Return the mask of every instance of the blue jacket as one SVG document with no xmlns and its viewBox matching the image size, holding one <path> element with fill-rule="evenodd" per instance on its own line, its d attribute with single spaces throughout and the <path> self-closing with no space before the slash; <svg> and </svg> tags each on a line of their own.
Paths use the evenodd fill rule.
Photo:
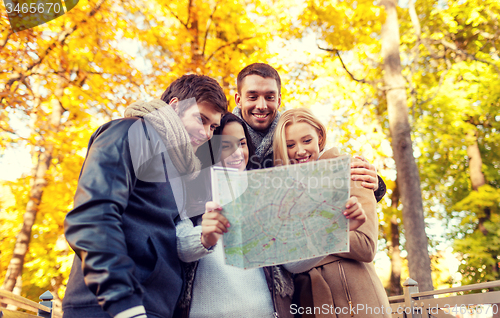
<svg viewBox="0 0 500 318">
<path fill-rule="evenodd" d="M 163 144 L 153 128 L 140 118 L 128 118 L 112 121 L 100 127 L 91 137 L 86 158 L 81 172 L 75 197 L 75 207 L 66 215 L 65 232 L 67 240 L 76 253 L 63 304 L 64 316 L 69 317 L 109 317 L 135 306 L 144 305 L 148 317 L 171 318 L 182 287 L 181 267 L 176 248 L 176 236 L 174 220 L 178 215 L 179 195 L 174 196 L 174 191 L 182 191 L 183 187 L 178 178 L 173 178 L 173 167 Z"/>
</svg>

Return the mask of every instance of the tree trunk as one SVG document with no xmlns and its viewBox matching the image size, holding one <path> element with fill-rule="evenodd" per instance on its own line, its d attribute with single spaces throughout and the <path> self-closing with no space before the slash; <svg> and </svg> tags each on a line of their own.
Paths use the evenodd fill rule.
<svg viewBox="0 0 500 318">
<path fill-rule="evenodd" d="M 467 149 L 467 154 L 469 158 L 469 169 L 471 184 L 473 191 L 477 191 L 482 186 L 486 184 L 485 178 L 482 172 L 482 160 L 477 140 L 476 132 L 472 131 L 467 136 L 474 141 L 470 144 Z M 488 232 L 484 225 L 484 222 L 490 220 L 491 211 L 488 207 L 484 207 L 484 215 L 478 216 L 478 229 L 486 236 Z"/>
<path fill-rule="evenodd" d="M 199 74 L 203 73 L 204 59 L 202 48 L 200 36 L 199 23 L 199 15 L 198 11 L 195 6 L 194 0 L 191 0 L 188 5 L 188 12 L 189 16 L 188 29 L 191 36 L 190 42 L 191 46 L 191 71 Z"/>
<path fill-rule="evenodd" d="M 16 295 L 21 296 L 22 288 L 22 276 L 18 276 L 16 282 L 15 286 L 12 292 L 12 293 Z M 7 310 L 16 311 L 18 310 L 18 306 L 11 304 L 7 304 L 9 305 L 4 305 L 0 306 L 1 307 L 5 307 Z"/>
<path fill-rule="evenodd" d="M 391 271 L 389 291 L 390 296 L 401 295 L 403 294 L 403 290 L 401 284 L 401 271 L 402 263 L 400 253 L 400 241 L 399 239 L 400 235 L 398 219 L 396 212 L 399 204 L 399 191 L 398 186 L 396 180 L 396 184 L 391 196 L 391 207 L 394 212 L 390 220 L 391 226 L 390 224 L 391 229 L 390 233 L 391 237 Z"/>
<path fill-rule="evenodd" d="M 480 187 L 486 183 L 484 175 L 482 172 L 482 160 L 477 140 L 476 131 L 471 131 L 468 135 L 468 139 L 472 139 L 471 143 L 467 149 L 467 154 L 469 158 L 469 170 L 472 188 L 475 192 Z"/>
<path fill-rule="evenodd" d="M 384 7 L 387 15 L 386 20 L 382 28 L 382 53 L 384 60 L 384 77 L 392 142 L 392 146 L 403 207 L 403 223 L 405 228 L 406 246 L 410 276 L 418 282 L 420 291 L 426 291 L 433 290 L 430 262 L 428 251 L 428 240 L 425 233 L 425 226 L 419 174 L 413 153 L 411 137 L 411 130 L 408 119 L 408 111 L 406 94 L 405 81 L 401 73 L 401 64 L 399 52 L 399 28 L 395 0 L 382 0 L 381 3 Z"/>
<path fill-rule="evenodd" d="M 34 105 L 33 109 L 30 114 L 30 120 L 29 127 L 32 132 L 36 131 L 37 112 L 41 104 L 41 98 L 39 92 L 40 85 L 39 82 L 35 80 L 32 84 L 32 90 L 34 97 Z M 17 295 L 21 295 L 22 289 L 22 276 L 20 271 L 15 284 L 12 292 Z M 38 140 L 31 147 L 30 155 L 38 161 L 40 153 L 34 150 L 40 146 L 40 140 Z M 32 167 L 30 176 L 35 176 L 37 171 L 38 164 Z M 30 181 L 29 187 L 33 189 L 35 179 L 33 177 Z M 10 305 L 6 308 L 14 311 L 17 310 L 17 306 Z"/>
<path fill-rule="evenodd" d="M 63 94 L 64 87 L 61 83 L 54 93 L 55 97 L 51 102 L 52 115 L 50 115 L 49 126 L 45 133 L 45 147 L 38 151 L 37 157 L 38 159 L 34 169 L 35 172 L 29 196 L 29 200 L 26 207 L 26 211 L 23 218 L 23 225 L 17 237 L 12 258 L 8 266 L 5 280 L 1 288 L 12 292 L 19 276 L 21 276 L 25 258 L 28 251 L 32 229 L 41 201 L 43 192 L 47 184 L 46 178 L 46 174 L 50 166 L 54 146 L 49 136 L 58 132 L 63 111 L 63 108 L 59 101 Z"/>
<path fill-rule="evenodd" d="M 477 191 L 482 186 L 486 184 L 485 176 L 482 171 L 482 160 L 477 139 L 477 131 L 470 131 L 467 137 L 472 140 L 467 149 L 467 155 L 469 158 L 469 169 L 471 184 L 473 191 Z M 478 216 L 478 228 L 484 236 L 487 236 L 489 233 L 485 226 L 484 227 L 484 222 L 489 221 L 491 216 L 491 211 L 489 207 L 484 207 L 484 215 Z M 493 273 L 498 273 L 499 269 L 494 254 L 495 263 L 492 269 Z M 500 318 L 500 310 L 493 313 L 492 318 Z M 500 308 L 500 303 L 496 303 L 497 308 Z"/>
</svg>

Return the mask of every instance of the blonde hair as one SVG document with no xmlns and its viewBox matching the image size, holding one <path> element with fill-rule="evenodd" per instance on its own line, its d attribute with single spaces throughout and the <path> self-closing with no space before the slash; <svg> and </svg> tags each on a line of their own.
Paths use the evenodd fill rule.
<svg viewBox="0 0 500 318">
<path fill-rule="evenodd" d="M 303 122 L 308 124 L 315 128 L 319 137 L 319 148 L 320 152 L 323 151 L 326 143 L 326 128 L 310 110 L 305 108 L 298 108 L 294 109 L 288 110 L 281 115 L 274 134 L 273 143 L 273 152 L 274 166 L 288 165 L 290 162 L 288 155 L 286 144 L 286 136 L 285 131 L 287 126 L 296 123 Z"/>
</svg>

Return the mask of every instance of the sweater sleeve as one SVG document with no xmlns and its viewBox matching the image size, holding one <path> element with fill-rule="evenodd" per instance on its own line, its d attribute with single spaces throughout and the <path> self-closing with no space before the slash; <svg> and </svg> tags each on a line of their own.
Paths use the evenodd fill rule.
<svg viewBox="0 0 500 318">
<path fill-rule="evenodd" d="M 194 226 L 190 219 L 185 219 L 179 221 L 176 225 L 177 247 L 177 252 L 180 260 L 184 262 L 192 262 L 196 261 L 205 256 L 213 252 L 214 245 L 209 249 L 205 248 L 201 242 L 201 226 Z"/>
</svg>

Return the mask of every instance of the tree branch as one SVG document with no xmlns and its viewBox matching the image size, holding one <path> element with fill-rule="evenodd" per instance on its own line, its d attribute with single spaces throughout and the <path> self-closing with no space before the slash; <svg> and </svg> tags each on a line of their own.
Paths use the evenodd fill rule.
<svg viewBox="0 0 500 318">
<path fill-rule="evenodd" d="M 413 101 L 411 107 L 412 114 L 412 118 L 415 118 L 415 109 L 417 105 L 418 96 L 416 90 L 413 85 L 413 77 L 416 72 L 417 68 L 418 59 L 420 54 L 421 32 L 421 27 L 415 7 L 415 0 L 409 0 L 408 5 L 410 18 L 417 37 L 415 44 L 411 51 L 414 55 L 413 60 L 409 68 L 410 72 L 410 76 L 407 80 L 410 90 L 410 94 Z"/>
<path fill-rule="evenodd" d="M 409 0 L 408 4 L 409 14 L 418 39 L 418 41 L 420 41 L 421 33 L 421 28 L 417 13 L 416 14 L 415 4 L 415 0 Z"/>
<path fill-rule="evenodd" d="M 23 137 L 18 134 L 11 129 L 2 127 L 3 126 L 0 126 L 0 130 L 1 130 L 10 134 L 14 135 L 18 138 L 22 140 L 28 141 L 27 140 L 29 139 L 24 137 Z"/>
<path fill-rule="evenodd" d="M 475 54 L 471 54 L 463 50 L 458 48 L 455 44 L 449 42 L 443 39 L 439 40 L 434 40 L 434 42 L 441 44 L 447 48 L 451 50 L 462 54 L 473 60 L 481 62 L 490 65 L 494 67 L 498 74 L 500 74 L 500 70 L 498 66 L 492 62 L 483 59 L 477 58 Z"/>
<path fill-rule="evenodd" d="M 87 22 L 89 18 L 93 17 L 98 11 L 106 0 L 100 0 L 97 4 L 95 8 L 92 9 L 88 16 L 77 24 L 76 23 L 71 27 L 67 29 L 58 36 L 57 40 L 52 42 L 46 49 L 39 59 L 26 68 L 25 72 L 21 73 L 17 73 L 12 77 L 8 81 L 5 86 L 5 91 L 10 91 L 10 88 L 14 82 L 21 80 L 30 75 L 25 73 L 27 73 L 37 66 L 41 64 L 44 60 L 50 53 L 58 44 L 63 45 L 68 37 L 78 29 L 78 27 Z M 0 100 L 1 104 L 3 100 L 3 96 Z"/>
<path fill-rule="evenodd" d="M 68 73 L 65 71 L 56 71 L 52 70 L 47 72 L 41 73 L 34 72 L 29 75 L 38 75 L 45 76 L 48 74 L 63 75 Z M 102 72 L 90 71 L 84 71 L 85 73 L 95 75 L 121 75 L 126 76 L 126 74 L 115 74 Z"/>
<path fill-rule="evenodd" d="M 423 101 L 419 102 L 419 105 L 422 105 L 433 100 L 437 96 L 444 81 L 444 78 L 451 68 L 451 64 L 447 59 L 447 67 L 445 71 L 443 71 L 441 75 L 438 83 L 438 87 L 437 89 L 432 96 L 427 99 Z"/>
<path fill-rule="evenodd" d="M 221 46 L 218 48 L 213 52 L 212 53 L 206 61 L 205 63 L 208 63 L 213 56 L 219 51 L 224 48 L 232 45 L 236 45 L 236 46 L 242 43 L 247 40 L 253 39 L 256 37 L 244 37 L 246 38 L 239 39 Z"/>
<path fill-rule="evenodd" d="M 187 17 L 186 28 L 190 29 L 188 27 L 188 26 L 190 22 L 191 13 L 192 1 L 193 0 L 189 0 L 188 7 L 188 13 L 187 15 L 188 19 Z"/>
<path fill-rule="evenodd" d="M 209 30 L 210 29 L 212 20 L 215 13 L 218 7 L 219 1 L 217 1 L 213 10 L 209 18 L 208 22 L 208 26 L 207 26 L 204 38 L 203 46 L 202 51 L 202 56 L 206 55 L 205 54 L 206 43 L 207 41 Z"/>
<path fill-rule="evenodd" d="M 363 79 L 359 79 L 355 78 L 353 74 L 348 70 L 341 57 L 338 50 L 334 49 L 324 48 L 320 47 L 318 43 L 318 48 L 325 51 L 334 53 L 339 59 L 344 69 L 348 74 L 351 78 L 353 80 L 361 83 L 370 84 L 367 80 Z"/>
<path fill-rule="evenodd" d="M 71 27 L 67 29 L 59 35 L 58 39 L 49 45 L 43 55 L 37 61 L 27 68 L 27 71 L 29 71 L 41 63 L 48 54 L 55 48 L 57 44 L 64 45 L 64 44 L 68 37 L 72 34 L 77 30 L 79 26 L 88 21 L 88 19 L 93 17 L 98 11 L 106 0 L 100 0 L 95 8 L 92 9 L 88 16 L 77 24 L 76 23 Z"/>
<path fill-rule="evenodd" d="M 166 4 L 165 5 L 168 10 L 187 30 L 188 28 L 188 27 L 187 23 L 185 23 L 181 20 L 179 16 L 177 16 L 169 6 L 170 5 Z M 188 21 L 189 23 L 189 19 L 188 17 Z"/>
<path fill-rule="evenodd" d="M 14 32 L 9 32 L 3 42 L 2 44 L 0 41 L 0 49 L 3 49 L 6 45 L 7 44 L 10 37 L 13 33 Z"/>
</svg>

